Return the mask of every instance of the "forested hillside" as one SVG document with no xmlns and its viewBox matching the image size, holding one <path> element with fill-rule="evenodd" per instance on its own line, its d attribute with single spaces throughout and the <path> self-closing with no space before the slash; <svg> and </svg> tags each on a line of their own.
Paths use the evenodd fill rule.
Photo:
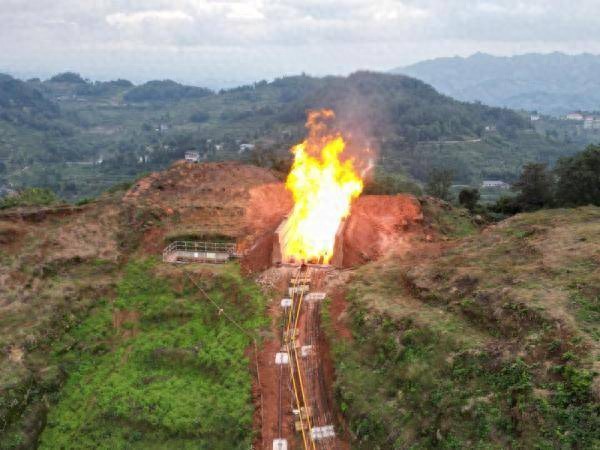
<svg viewBox="0 0 600 450">
<path fill-rule="evenodd" d="M 378 150 L 380 165 L 384 170 L 402 173 L 418 181 L 426 179 L 430 167 L 442 166 L 454 169 L 456 182 L 474 183 L 486 178 L 515 179 L 525 161 L 554 162 L 558 157 L 573 153 L 577 147 L 562 140 L 541 136 L 531 128 L 528 119 L 510 110 L 460 102 L 439 94 L 430 85 L 406 76 L 358 72 L 347 77 L 316 78 L 303 75 L 262 82 L 216 93 L 203 88 L 182 85 L 170 80 L 152 81 L 136 87 L 127 80 L 91 82 L 74 73 L 63 73 L 43 82 L 38 79 L 23 81 L 4 76 L 0 79 L 0 185 L 16 189 L 26 186 L 47 187 L 69 200 L 95 195 L 115 183 L 130 180 L 143 173 L 162 168 L 189 150 L 199 151 L 205 160 L 244 159 L 263 165 L 285 168 L 291 145 L 302 139 L 307 109 L 328 107 L 335 110 L 344 130 Z"/>
</svg>

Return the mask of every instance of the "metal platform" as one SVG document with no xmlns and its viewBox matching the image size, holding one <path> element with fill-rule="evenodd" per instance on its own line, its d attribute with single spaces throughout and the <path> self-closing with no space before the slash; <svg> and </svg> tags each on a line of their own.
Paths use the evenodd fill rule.
<svg viewBox="0 0 600 450">
<path fill-rule="evenodd" d="M 170 263 L 185 263 L 200 262 L 221 264 L 226 262 L 232 258 L 239 257 L 237 252 L 235 243 L 215 242 L 185 241 L 174 241 L 167 246 L 163 251 L 163 261 Z"/>
</svg>

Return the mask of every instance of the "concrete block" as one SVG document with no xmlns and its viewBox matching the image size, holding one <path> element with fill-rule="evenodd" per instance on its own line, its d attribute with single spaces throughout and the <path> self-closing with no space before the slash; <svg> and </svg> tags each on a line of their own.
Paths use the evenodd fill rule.
<svg viewBox="0 0 600 450">
<path fill-rule="evenodd" d="M 277 352 L 275 356 L 275 363 L 278 365 L 284 365 L 289 363 L 289 356 L 287 352 Z"/>
<path fill-rule="evenodd" d="M 286 439 L 280 439 L 274 439 L 273 441 L 273 445 L 272 449 L 275 450 L 287 450 L 288 448 Z"/>
<path fill-rule="evenodd" d="M 314 441 L 328 438 L 335 437 L 335 433 L 333 425 L 328 425 L 324 426 L 318 427 L 313 427 L 311 431 L 311 439 Z"/>
<path fill-rule="evenodd" d="M 325 299 L 326 295 L 326 293 L 324 292 L 312 292 L 306 295 L 306 300 L 309 301 L 320 301 Z"/>
</svg>

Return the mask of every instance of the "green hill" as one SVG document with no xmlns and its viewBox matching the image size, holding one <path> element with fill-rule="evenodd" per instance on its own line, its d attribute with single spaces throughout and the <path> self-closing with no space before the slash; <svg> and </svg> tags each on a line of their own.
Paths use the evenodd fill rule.
<svg viewBox="0 0 600 450">
<path fill-rule="evenodd" d="M 32 80 L 27 82 L 9 79 L 0 93 L 5 99 L 0 108 L 0 156 L 6 169 L 0 182 L 15 187 L 32 186 L 50 188 L 65 198 L 79 198 L 97 194 L 116 182 L 130 180 L 141 173 L 163 168 L 175 159 L 181 158 L 186 150 L 198 150 L 207 160 L 244 159 L 269 163 L 289 157 L 289 147 L 303 138 L 306 110 L 316 108 L 334 108 L 344 129 L 356 138 L 360 137 L 379 150 L 380 166 L 387 171 L 401 172 L 418 181 L 424 181 L 431 166 L 453 167 L 458 183 L 478 183 L 482 178 L 499 177 L 508 181 L 516 177 L 522 164 L 529 161 L 553 162 L 560 156 L 574 153 L 576 146 L 536 134 L 524 117 L 510 110 L 460 102 L 439 94 L 430 85 L 406 76 L 359 72 L 346 77 L 324 77 L 294 76 L 218 92 L 168 81 L 152 81 L 137 87 L 126 80 L 92 83 L 75 74 L 62 74 L 47 81 Z M 239 148 L 242 143 L 255 144 L 254 150 L 245 152 Z"/>
</svg>

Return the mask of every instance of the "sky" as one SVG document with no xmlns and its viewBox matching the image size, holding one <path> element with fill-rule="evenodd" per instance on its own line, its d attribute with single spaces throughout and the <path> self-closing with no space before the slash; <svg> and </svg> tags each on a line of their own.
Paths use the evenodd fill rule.
<svg viewBox="0 0 600 450">
<path fill-rule="evenodd" d="M 92 80 L 126 78 L 138 83 L 153 79 L 168 79 L 215 88 L 226 87 L 303 72 L 311 75 L 346 74 L 360 69 L 385 70 L 440 56 L 467 56 L 479 51 L 499 55 L 560 51 L 571 54 L 586 52 L 600 54 L 599 0 L 304 0 L 0 0 L 0 71 L 24 78 L 35 76 L 45 78 L 55 73 L 73 70 Z"/>
</svg>

